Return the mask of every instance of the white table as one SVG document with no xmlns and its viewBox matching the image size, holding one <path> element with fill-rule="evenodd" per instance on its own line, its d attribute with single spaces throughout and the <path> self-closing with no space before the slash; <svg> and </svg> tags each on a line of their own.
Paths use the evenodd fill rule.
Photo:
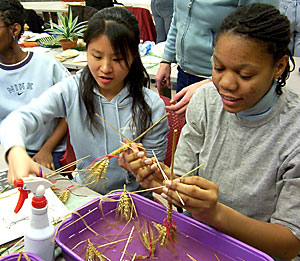
<svg viewBox="0 0 300 261">
<path fill-rule="evenodd" d="M 27 9 L 31 9 L 35 10 L 38 14 L 42 14 L 45 22 L 48 23 L 54 22 L 54 23 L 58 24 L 58 18 L 57 13 L 67 13 L 69 5 L 85 5 L 85 1 L 77 2 L 70 2 L 56 1 L 54 2 L 21 2 L 24 8 Z"/>
<path fill-rule="evenodd" d="M 139 7 L 145 8 L 149 10 L 151 13 L 151 0 L 119 0 L 116 2 L 123 4 L 124 6 L 128 6 Z"/>
<path fill-rule="evenodd" d="M 71 5 L 85 5 L 85 1 L 79 2 L 68 2 L 57 1 L 53 2 L 21 2 L 21 3 L 25 9 L 32 9 L 36 11 L 37 13 L 48 12 L 67 12 L 68 10 L 68 6 Z"/>
<path fill-rule="evenodd" d="M 4 161 L 3 149 L 1 143 L 0 145 L 0 170 L 6 169 L 8 166 L 5 160 Z"/>
</svg>

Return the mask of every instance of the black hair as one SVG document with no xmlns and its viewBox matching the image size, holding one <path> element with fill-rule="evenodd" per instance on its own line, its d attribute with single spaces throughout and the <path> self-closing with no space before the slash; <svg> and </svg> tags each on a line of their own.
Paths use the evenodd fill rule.
<svg viewBox="0 0 300 261">
<path fill-rule="evenodd" d="M 132 106 L 133 122 L 139 133 L 142 132 L 148 128 L 152 121 L 152 114 L 149 105 L 146 103 L 144 95 L 143 88 L 145 86 L 149 88 L 150 82 L 149 76 L 144 67 L 140 58 L 138 46 L 140 42 L 140 33 L 138 21 L 134 15 L 127 9 L 120 7 L 113 7 L 100 10 L 89 20 L 88 27 L 84 34 L 84 40 L 88 49 L 89 42 L 100 35 L 105 35 L 110 41 L 113 49 L 123 57 L 128 67 L 129 67 L 128 58 L 128 50 L 132 56 L 133 60 L 128 74 L 124 80 L 124 84 L 128 86 L 129 94 L 132 98 Z M 86 107 L 90 125 L 90 129 L 94 124 L 95 128 L 99 126 L 95 118 L 95 108 L 93 96 L 93 88 L 97 84 L 87 65 L 83 71 L 80 82 L 81 86 L 81 94 Z"/>
<path fill-rule="evenodd" d="M 23 34 L 24 30 L 24 26 L 25 22 L 24 17 L 24 9 L 20 2 L 17 0 L 0 0 L 0 18 L 7 27 L 16 23 L 20 24 L 21 28 L 20 35 L 19 33 L 18 38 Z"/>
<path fill-rule="evenodd" d="M 291 38 L 290 23 L 288 18 L 280 13 L 281 12 L 272 5 L 257 3 L 255 3 L 250 5 L 240 6 L 228 16 L 224 19 L 218 31 L 217 38 L 221 35 L 227 32 L 231 32 L 235 34 L 240 34 L 250 38 L 256 39 L 266 46 L 267 52 L 273 55 L 274 62 L 280 60 L 283 56 L 288 55 L 293 64 L 293 67 L 291 71 L 289 63 L 288 62 L 284 71 L 277 81 L 276 92 L 278 95 L 282 94 L 281 88 L 285 86 L 290 73 L 295 68 L 295 63 L 288 46 Z"/>
</svg>

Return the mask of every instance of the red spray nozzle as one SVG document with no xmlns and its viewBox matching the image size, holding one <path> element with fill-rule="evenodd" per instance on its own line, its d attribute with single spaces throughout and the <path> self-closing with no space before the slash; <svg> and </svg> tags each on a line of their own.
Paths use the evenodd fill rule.
<svg viewBox="0 0 300 261">
<path fill-rule="evenodd" d="M 34 195 L 35 200 L 33 198 L 32 206 L 36 208 L 41 208 L 46 206 L 47 204 L 46 198 L 44 197 L 45 189 L 49 188 L 53 185 L 52 184 L 51 182 L 43 178 L 37 177 L 23 177 L 25 178 L 15 180 L 14 185 L 19 188 L 20 194 L 18 202 L 16 207 L 14 211 L 16 213 L 20 210 L 23 205 L 24 201 L 28 198 L 28 195 L 31 191 Z"/>
<path fill-rule="evenodd" d="M 24 181 L 22 179 L 18 179 L 14 181 L 14 186 L 17 187 L 20 192 L 20 196 L 19 197 L 18 202 L 14 211 L 15 213 L 19 213 L 18 212 L 22 207 L 25 200 L 26 199 L 28 198 L 28 194 L 29 192 L 25 190 L 23 190 Z"/>
<path fill-rule="evenodd" d="M 24 183 L 23 179 L 17 179 L 15 180 L 14 181 L 14 186 L 17 187 L 23 187 Z"/>
</svg>

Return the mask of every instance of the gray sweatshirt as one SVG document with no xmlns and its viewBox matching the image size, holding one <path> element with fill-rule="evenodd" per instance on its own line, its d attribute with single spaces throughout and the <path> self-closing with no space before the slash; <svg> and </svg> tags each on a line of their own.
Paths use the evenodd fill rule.
<svg viewBox="0 0 300 261">
<path fill-rule="evenodd" d="M 219 202 L 228 206 L 251 218 L 267 222 L 280 224 L 290 229 L 295 236 L 300 240 L 300 140 L 299 136 L 300 130 L 300 99 L 299 95 L 287 89 L 279 97 L 271 112 L 259 120 L 242 120 L 235 115 L 224 110 L 220 96 L 213 84 L 209 83 L 196 91 L 189 104 L 186 115 L 186 124 L 181 133 L 175 156 L 175 174 L 183 175 L 202 163 L 206 163 L 196 174 L 217 184 L 219 188 Z"/>
</svg>

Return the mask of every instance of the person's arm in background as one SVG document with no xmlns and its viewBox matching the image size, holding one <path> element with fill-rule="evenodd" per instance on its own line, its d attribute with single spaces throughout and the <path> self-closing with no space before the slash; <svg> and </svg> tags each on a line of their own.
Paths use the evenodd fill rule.
<svg viewBox="0 0 300 261">
<path fill-rule="evenodd" d="M 190 85 L 182 89 L 181 91 L 174 95 L 174 96 L 170 101 L 171 105 L 170 106 L 166 106 L 166 109 L 169 110 L 173 111 L 177 114 L 181 116 L 185 116 L 185 113 L 189 102 L 194 93 L 198 88 L 211 81 L 210 79 L 206 79 L 201 81 Z"/>
<path fill-rule="evenodd" d="M 158 91 L 161 95 L 161 89 L 165 87 L 171 88 L 171 82 L 170 78 L 171 72 L 171 62 L 175 62 L 176 50 L 176 45 L 175 47 L 176 41 L 177 32 L 176 23 L 176 4 L 177 0 L 174 0 L 174 5 L 173 16 L 171 24 L 165 44 L 164 52 L 162 56 L 164 62 L 160 63 L 160 65 L 157 73 L 155 78 L 157 86 Z"/>
<path fill-rule="evenodd" d="M 33 158 L 34 161 L 52 170 L 55 170 L 55 167 L 53 161 L 52 153 L 57 146 L 59 145 L 60 141 L 64 138 L 67 133 L 68 126 L 64 118 L 60 120 L 51 136 L 49 138 L 44 144 L 39 151 Z"/>
<path fill-rule="evenodd" d="M 187 106 L 194 92 L 197 88 L 210 81 L 209 79 L 196 83 L 186 87 L 176 94 L 171 100 L 171 106 L 166 106 L 166 109 L 174 111 L 176 114 L 184 116 Z M 162 63 L 156 76 L 157 86 L 159 93 L 161 88 L 166 87 L 171 88 L 170 79 L 170 74 L 171 70 L 170 65 L 166 64 L 167 63 Z M 175 46 L 176 36 L 174 39 L 172 33 L 169 33 L 164 52 L 163 59 L 168 60 L 166 61 L 171 61 L 173 51 L 176 55 L 176 50 L 171 48 Z M 260 2 L 262 3 L 271 4 L 279 9 L 280 0 L 240 0 L 238 5 L 245 5 Z M 172 23 L 177 21 L 172 21 Z M 170 29 L 171 31 L 172 25 Z M 181 100 L 178 102 L 176 101 Z"/>
</svg>

